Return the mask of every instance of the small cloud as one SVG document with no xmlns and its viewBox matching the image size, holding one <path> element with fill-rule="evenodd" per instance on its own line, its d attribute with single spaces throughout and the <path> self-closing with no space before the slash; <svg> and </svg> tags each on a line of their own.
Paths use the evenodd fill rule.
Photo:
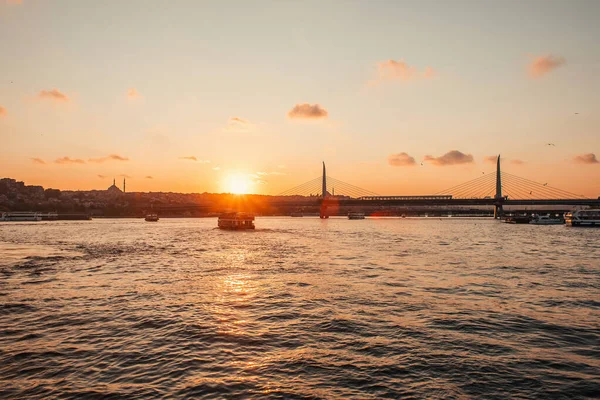
<svg viewBox="0 0 600 400">
<path fill-rule="evenodd" d="M 105 157 L 97 158 L 92 158 L 87 161 L 97 163 L 102 163 L 108 161 L 128 161 L 130 160 L 126 157 L 121 156 L 116 154 L 112 154 Z"/>
<path fill-rule="evenodd" d="M 107 177 L 103 175 L 99 175 L 101 174 L 97 175 L 98 178 L 102 179 L 106 179 Z"/>
<path fill-rule="evenodd" d="M 69 164 L 85 164 L 85 161 L 81 159 L 72 159 L 69 157 L 66 156 L 53 161 L 58 164 L 64 164 L 62 165 Z"/>
<path fill-rule="evenodd" d="M 498 156 L 496 155 L 492 155 L 490 156 L 486 156 L 484 157 L 484 161 L 485 163 L 496 164 Z"/>
<path fill-rule="evenodd" d="M 194 161 L 198 161 L 198 159 L 194 156 L 182 156 L 184 157 L 179 157 L 179 159 L 186 160 Z"/>
<path fill-rule="evenodd" d="M 259 179 L 253 179 L 252 182 L 256 184 L 265 185 L 269 183 L 265 180 L 261 179 L 257 178 Z"/>
<path fill-rule="evenodd" d="M 278 176 L 287 175 L 287 174 L 283 172 L 277 171 L 267 172 L 262 171 L 255 173 L 260 176 L 268 176 L 266 175 Z"/>
<path fill-rule="evenodd" d="M 544 56 L 535 57 L 531 63 L 528 66 L 529 75 L 534 78 L 540 77 L 565 64 L 566 64 L 566 59 L 559 56 L 548 55 Z"/>
<path fill-rule="evenodd" d="M 0 117 L 6 116 L 7 115 L 7 111 L 5 107 L 0 106 Z"/>
<path fill-rule="evenodd" d="M 40 164 L 45 165 L 46 163 L 45 161 L 39 158 L 31 158 L 32 162 L 35 164 Z"/>
<path fill-rule="evenodd" d="M 145 176 L 145 179 L 155 179 L 151 176 Z"/>
<path fill-rule="evenodd" d="M 135 88 L 129 88 L 127 92 L 127 97 L 130 99 L 134 99 L 143 97 L 139 94 L 139 93 Z"/>
<path fill-rule="evenodd" d="M 221 168 L 217 166 L 212 168 L 212 169 L 216 171 L 219 171 Z"/>
<path fill-rule="evenodd" d="M 133 177 L 126 174 L 122 174 L 118 176 L 125 178 L 130 179 Z"/>
<path fill-rule="evenodd" d="M 473 163 L 475 158 L 470 154 L 465 154 L 457 150 L 453 150 L 439 157 L 435 157 L 428 155 L 425 156 L 424 160 L 432 163 L 435 165 L 440 166 L 453 165 Z"/>
<path fill-rule="evenodd" d="M 410 66 L 403 61 L 396 61 L 391 59 L 384 62 L 377 63 L 377 75 L 375 80 L 370 83 L 379 83 L 385 81 L 407 81 L 421 79 L 429 79 L 435 77 L 435 72 L 433 68 L 428 66 L 421 72 L 414 67 Z"/>
<path fill-rule="evenodd" d="M 288 118 L 295 119 L 322 119 L 328 117 L 328 111 L 323 108 L 318 104 L 310 105 L 312 104 L 304 103 L 295 105 L 287 114 Z"/>
<path fill-rule="evenodd" d="M 228 132 L 250 132 L 254 130 L 254 124 L 247 120 L 239 117 L 231 117 L 228 121 L 226 126 L 223 129 L 223 131 Z"/>
<path fill-rule="evenodd" d="M 415 161 L 414 157 L 411 156 L 404 152 L 400 152 L 402 153 L 393 154 L 388 157 L 388 164 L 392 166 L 412 166 L 416 165 L 416 161 Z"/>
<path fill-rule="evenodd" d="M 518 166 L 526 164 L 526 162 L 522 160 L 518 159 L 514 159 L 509 162 L 514 165 L 520 165 Z"/>
<path fill-rule="evenodd" d="M 573 158 L 573 162 L 580 164 L 596 164 L 600 163 L 600 161 L 595 157 L 597 156 L 593 153 L 588 153 L 584 154 L 578 155 Z"/>
<path fill-rule="evenodd" d="M 57 89 L 54 89 L 50 90 L 43 90 L 39 92 L 38 97 L 42 99 L 46 99 L 56 101 L 62 102 L 66 102 L 70 101 L 69 97 L 65 94 L 61 92 Z"/>
</svg>

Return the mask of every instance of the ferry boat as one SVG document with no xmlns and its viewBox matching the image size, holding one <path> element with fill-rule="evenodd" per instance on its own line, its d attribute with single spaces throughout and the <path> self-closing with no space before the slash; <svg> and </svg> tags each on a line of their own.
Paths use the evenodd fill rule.
<svg viewBox="0 0 600 400">
<path fill-rule="evenodd" d="M 565 213 L 565 221 L 567 226 L 580 227 L 600 227 L 600 209 L 591 209 L 587 210 L 581 210 Z"/>
<path fill-rule="evenodd" d="M 348 219 L 352 220 L 356 220 L 365 219 L 365 214 L 360 212 L 349 212 L 348 215 Z"/>
<path fill-rule="evenodd" d="M 549 215 L 536 215 L 530 220 L 529 224 L 540 225 L 561 225 L 565 223 L 564 219 L 563 219 L 559 217 L 554 217 L 554 218 Z"/>
<path fill-rule="evenodd" d="M 42 214 L 38 212 L 3 212 L 0 216 L 0 221 L 42 221 Z"/>
<path fill-rule="evenodd" d="M 145 217 L 145 221 L 150 222 L 157 222 L 159 219 L 158 215 L 154 213 L 150 213 L 152 214 L 147 214 Z"/>
<path fill-rule="evenodd" d="M 218 221 L 218 226 L 220 229 L 233 230 L 240 230 L 255 229 L 254 221 L 255 219 L 254 215 L 246 213 L 232 212 L 234 213 L 225 213 L 219 216 Z"/>
</svg>

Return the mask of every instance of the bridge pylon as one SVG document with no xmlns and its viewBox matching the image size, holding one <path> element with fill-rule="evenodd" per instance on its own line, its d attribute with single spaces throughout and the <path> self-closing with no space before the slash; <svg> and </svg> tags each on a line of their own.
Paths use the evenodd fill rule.
<svg viewBox="0 0 600 400">
<path fill-rule="evenodd" d="M 496 182 L 496 191 L 494 199 L 494 218 L 498 219 L 502 218 L 503 214 L 503 205 L 505 198 L 503 197 L 502 190 L 501 171 L 500 156 L 499 154 L 497 159 Z"/>
<path fill-rule="evenodd" d="M 326 169 L 324 161 L 323 162 L 322 187 L 322 191 L 321 193 L 323 201 L 322 201 L 320 209 L 320 217 L 321 219 L 325 219 L 329 218 L 327 207 L 325 200 L 327 196 L 327 186 Z"/>
</svg>

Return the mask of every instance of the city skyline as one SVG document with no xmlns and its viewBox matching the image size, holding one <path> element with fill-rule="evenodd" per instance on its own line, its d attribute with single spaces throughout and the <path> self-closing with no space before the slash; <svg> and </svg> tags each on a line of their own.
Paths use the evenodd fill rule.
<svg viewBox="0 0 600 400">
<path fill-rule="evenodd" d="M 130 191 L 217 192 L 233 191 L 275 195 L 319 175 L 321 161 L 325 159 L 332 176 L 381 194 L 429 194 L 494 170 L 493 158 L 502 153 L 503 170 L 592 198 L 600 195 L 600 172 L 598 140 L 600 121 L 593 107 L 600 99 L 600 82 L 594 73 L 600 54 L 593 42 L 600 32 L 593 18 L 600 12 L 600 4 L 581 0 L 576 8 L 565 2 L 530 2 L 509 7 L 491 2 L 383 2 L 375 4 L 341 2 L 292 4 L 259 1 L 260 7 L 235 3 L 203 5 L 191 1 L 160 7 L 158 2 L 84 4 L 72 1 L 22 1 L 0 2 L 0 48 L 4 53 L 0 86 L 0 137 L 3 144 L 2 175 L 38 185 L 66 190 L 105 189 L 113 178 L 127 178 Z M 229 4 L 236 4 L 236 13 L 228 12 Z M 336 18 L 339 6 L 346 11 Z"/>
</svg>

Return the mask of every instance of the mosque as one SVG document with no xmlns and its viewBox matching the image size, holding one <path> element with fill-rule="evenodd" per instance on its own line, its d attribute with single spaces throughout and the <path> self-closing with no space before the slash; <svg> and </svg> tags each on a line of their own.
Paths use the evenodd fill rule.
<svg viewBox="0 0 600 400">
<path fill-rule="evenodd" d="M 123 187 L 122 191 L 119 187 L 116 186 L 116 181 L 117 180 L 113 179 L 113 184 L 106 190 L 108 194 L 113 194 L 113 195 L 125 193 L 126 191 L 126 182 L 124 177 L 123 182 Z"/>
</svg>

